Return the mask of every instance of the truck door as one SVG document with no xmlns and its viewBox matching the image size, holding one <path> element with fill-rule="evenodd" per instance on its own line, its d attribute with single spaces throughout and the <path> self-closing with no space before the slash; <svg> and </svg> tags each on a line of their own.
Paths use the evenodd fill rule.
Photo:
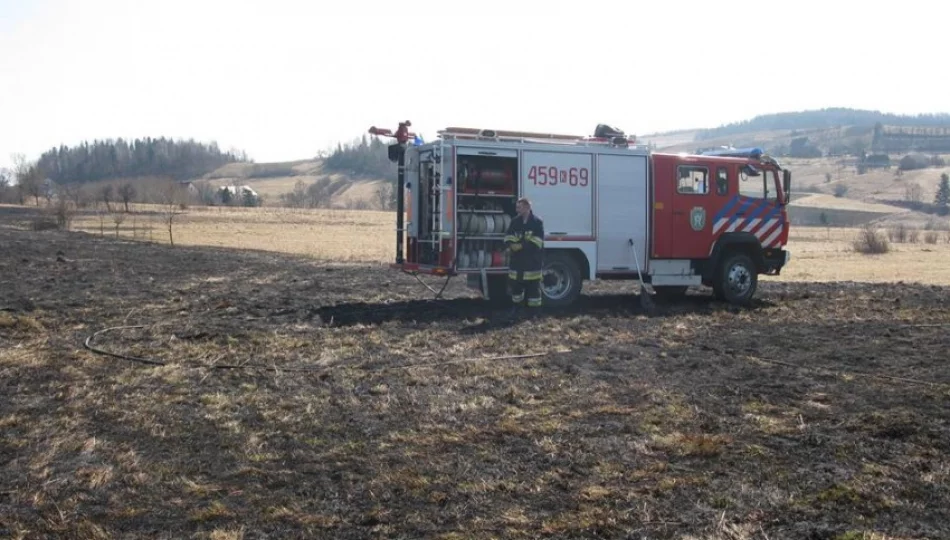
<svg viewBox="0 0 950 540">
<path fill-rule="evenodd" d="M 670 232 L 669 257 L 675 259 L 696 259 L 709 257 L 712 242 L 712 219 L 721 199 L 727 200 L 727 197 L 718 194 L 719 176 L 727 174 L 726 167 L 700 162 L 681 162 L 673 164 L 673 174 L 669 228 Z"/>
</svg>

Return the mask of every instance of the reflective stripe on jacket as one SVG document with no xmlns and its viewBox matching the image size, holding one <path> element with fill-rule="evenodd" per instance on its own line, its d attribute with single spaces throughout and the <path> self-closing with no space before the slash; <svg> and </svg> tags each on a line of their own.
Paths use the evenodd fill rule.
<svg viewBox="0 0 950 540">
<path fill-rule="evenodd" d="M 510 278 L 527 280 L 540 279 L 543 264 L 544 232 L 543 220 L 531 212 L 526 223 L 522 218 L 517 216 L 512 220 L 505 237 L 505 244 L 510 247 L 515 244 L 521 244 L 521 250 L 511 250 L 510 261 Z M 512 277 L 511 273 L 521 273 L 519 277 Z"/>
</svg>

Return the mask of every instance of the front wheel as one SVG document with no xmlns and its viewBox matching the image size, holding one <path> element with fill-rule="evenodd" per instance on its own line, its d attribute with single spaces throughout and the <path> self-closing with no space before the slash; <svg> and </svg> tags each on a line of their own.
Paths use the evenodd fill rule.
<svg viewBox="0 0 950 540">
<path fill-rule="evenodd" d="M 545 255 L 545 261 L 543 266 L 541 287 L 545 305 L 559 307 L 570 305 L 577 299 L 580 294 L 582 286 L 581 271 L 573 256 L 555 251 L 547 251 Z"/>
<path fill-rule="evenodd" d="M 714 293 L 716 297 L 736 305 L 749 305 L 757 289 L 757 270 L 751 258 L 743 253 L 737 253 L 728 256 L 723 260 L 713 284 Z"/>
</svg>

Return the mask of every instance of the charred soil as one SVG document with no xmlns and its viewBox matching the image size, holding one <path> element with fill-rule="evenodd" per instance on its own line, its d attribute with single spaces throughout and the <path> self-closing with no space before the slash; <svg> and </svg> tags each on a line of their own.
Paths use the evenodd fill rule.
<svg viewBox="0 0 950 540">
<path fill-rule="evenodd" d="M 455 281 L 437 301 L 412 278 L 377 266 L 344 265 L 270 253 L 127 242 L 75 233 L 25 231 L 5 221 L 0 233 L 0 537 L 149 538 L 398 537 L 858 538 L 864 532 L 901 538 L 950 537 L 950 375 L 947 370 L 950 289 L 909 284 L 775 283 L 763 278 L 757 303 L 736 309 L 699 292 L 644 313 L 630 283 L 595 283 L 577 306 L 510 323 Z M 115 326 L 90 341 L 97 349 L 163 363 L 148 365 L 94 353 L 83 346 L 92 334 Z"/>
</svg>

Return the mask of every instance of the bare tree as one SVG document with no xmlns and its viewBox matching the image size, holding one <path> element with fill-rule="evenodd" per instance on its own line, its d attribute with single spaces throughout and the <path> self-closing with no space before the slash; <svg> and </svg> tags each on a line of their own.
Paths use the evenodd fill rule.
<svg viewBox="0 0 950 540">
<path fill-rule="evenodd" d="M 917 183 L 912 183 L 905 186 L 905 190 L 904 197 L 906 202 L 910 203 L 914 207 L 918 209 L 923 201 L 923 188 Z"/>
<path fill-rule="evenodd" d="M 58 190 L 58 185 L 54 183 L 41 182 L 40 184 L 42 189 L 41 190 L 42 194 L 47 201 L 47 207 L 52 206 L 52 202 L 57 190 Z"/>
<path fill-rule="evenodd" d="M 71 201 L 69 190 L 69 184 L 66 185 L 57 185 L 56 192 L 56 204 L 54 208 L 54 213 L 56 217 L 58 226 L 64 230 L 70 230 L 76 208 Z"/>
<path fill-rule="evenodd" d="M 29 167 L 27 174 L 23 177 L 18 179 L 18 183 L 21 187 L 21 189 L 25 195 L 34 197 L 36 206 L 40 206 L 39 199 L 43 192 L 43 187 L 41 179 L 42 175 L 39 169 L 34 165 Z"/>
<path fill-rule="evenodd" d="M 11 155 L 14 165 L 14 174 L 16 178 L 18 190 L 20 194 L 20 204 L 25 203 L 25 198 L 31 196 L 35 198 L 36 206 L 39 206 L 39 198 L 42 194 L 41 187 L 42 189 L 41 181 L 42 173 L 35 163 L 27 161 L 25 155 L 21 153 L 15 153 Z"/>
<path fill-rule="evenodd" d="M 207 205 L 214 203 L 215 199 L 215 190 L 206 179 L 193 184 L 197 193 L 197 197 L 202 204 Z"/>
<path fill-rule="evenodd" d="M 10 192 L 10 187 L 13 176 L 13 172 L 8 169 L 0 168 L 0 203 L 4 203 L 8 200 Z"/>
<path fill-rule="evenodd" d="M 135 187 L 130 183 L 126 182 L 121 185 L 118 189 L 118 193 L 119 197 L 124 204 L 125 212 L 128 213 L 130 212 L 129 205 L 132 200 L 135 197 L 136 193 Z"/>
<path fill-rule="evenodd" d="M 118 240 L 120 225 L 124 222 L 126 215 L 117 208 L 113 213 L 112 211 L 111 215 L 115 229 L 115 236 Z"/>
<path fill-rule="evenodd" d="M 60 191 L 60 196 L 68 198 L 73 204 L 76 209 L 85 208 L 89 203 L 89 193 L 82 185 L 74 183 L 70 183 L 61 186 Z"/>
<path fill-rule="evenodd" d="M 101 187 L 99 191 L 100 200 L 104 203 L 107 211 L 112 212 L 111 202 L 113 198 L 113 186 L 110 184 L 106 184 Z"/>
<path fill-rule="evenodd" d="M 25 173 L 29 166 L 25 155 L 21 153 L 12 153 L 10 156 L 14 166 L 13 173 L 15 177 L 19 177 L 21 174 Z"/>
<path fill-rule="evenodd" d="M 169 181 L 162 186 L 161 193 L 163 222 L 167 227 L 170 245 L 174 247 L 173 225 L 176 217 L 181 213 L 184 208 L 187 197 L 187 192 L 182 189 L 180 185 L 173 181 Z"/>
<path fill-rule="evenodd" d="M 391 210 L 393 206 L 393 200 L 394 188 L 391 183 L 386 182 L 378 186 L 375 193 L 377 204 L 381 210 Z"/>
</svg>

